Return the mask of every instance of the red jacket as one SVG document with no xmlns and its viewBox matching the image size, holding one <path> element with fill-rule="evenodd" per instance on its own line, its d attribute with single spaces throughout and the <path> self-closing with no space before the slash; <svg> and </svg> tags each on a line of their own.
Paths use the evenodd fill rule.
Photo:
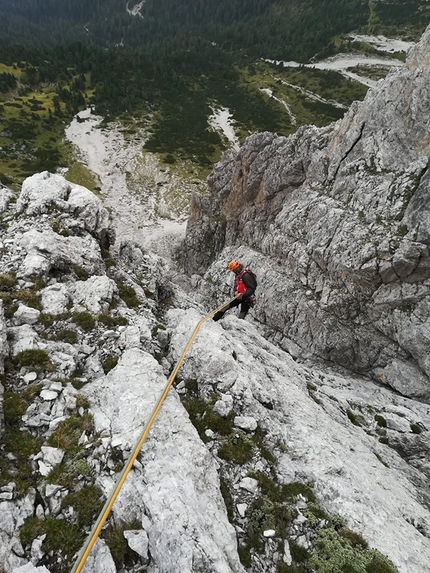
<svg viewBox="0 0 430 573">
<path fill-rule="evenodd" d="M 242 300 L 246 300 L 250 298 L 254 294 L 256 287 L 256 281 L 254 277 L 251 272 L 247 268 L 243 272 L 236 276 L 234 284 L 234 293 L 243 293 Z"/>
</svg>

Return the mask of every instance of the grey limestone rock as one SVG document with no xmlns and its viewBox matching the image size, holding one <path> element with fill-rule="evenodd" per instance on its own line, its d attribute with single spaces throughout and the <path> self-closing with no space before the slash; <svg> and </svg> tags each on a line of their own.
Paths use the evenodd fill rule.
<svg viewBox="0 0 430 573">
<path fill-rule="evenodd" d="M 33 216 L 49 212 L 50 209 L 54 208 L 74 218 L 73 225 L 77 225 L 101 240 L 109 234 L 109 214 L 98 197 L 84 187 L 70 182 L 60 175 L 50 173 L 45 171 L 31 176 L 24 181 L 20 195 L 17 202 L 17 212 Z"/>
<path fill-rule="evenodd" d="M 86 308 L 92 313 L 96 314 L 108 309 L 114 294 L 118 292 L 117 286 L 113 280 L 104 275 L 99 276 L 94 276 L 89 278 L 85 281 L 78 281 L 70 285 L 69 292 L 75 306 Z"/>
<path fill-rule="evenodd" d="M 97 573 L 101 572 L 112 573 L 116 573 L 117 571 L 115 564 L 108 547 L 102 539 L 97 539 L 92 551 L 89 556 L 82 570 L 83 573 Z"/>
<path fill-rule="evenodd" d="M 52 270 L 67 272 L 76 265 L 82 268 L 90 274 L 99 274 L 104 267 L 98 243 L 89 235 L 82 237 L 64 237 L 51 230 L 40 232 L 36 230 L 30 230 L 23 234 L 18 243 L 19 247 L 24 251 L 26 255 L 16 275 L 21 278 L 29 278 L 33 276 L 45 276 Z"/>
<path fill-rule="evenodd" d="M 224 156 L 208 178 L 209 195 L 193 197 L 191 214 L 183 247 L 185 269 L 191 275 L 197 273 L 206 277 L 198 286 L 208 304 L 214 305 L 226 296 L 225 268 L 229 259 L 242 257 L 246 266 L 252 265 L 259 279 L 257 295 L 261 303 L 253 310 L 254 318 L 273 332 L 273 337 L 297 356 L 319 358 L 375 377 L 378 369 L 386 370 L 385 382 L 403 393 L 429 400 L 430 258 L 429 174 L 430 136 L 428 128 L 428 110 L 430 106 L 430 32 L 430 27 L 408 56 L 407 61 L 368 92 L 363 103 L 355 102 L 342 119 L 324 128 L 303 127 L 287 138 L 264 132 L 250 136 L 237 154 L 230 152 Z M 413 388 L 406 383 L 413 369 L 419 380 Z"/>
<path fill-rule="evenodd" d="M 182 377 L 196 380 L 203 395 L 210 396 L 213 382 L 221 383 L 224 378 L 235 374 L 236 381 L 227 392 L 233 399 L 233 410 L 238 416 L 256 419 L 260 428 L 276 446 L 274 450 L 278 483 L 312 482 L 319 502 L 326 510 L 342 515 L 352 529 L 360 532 L 369 543 L 391 559 L 401 573 L 421 572 L 426 568 L 430 553 L 430 531 L 422 526 L 429 517 L 429 505 L 426 464 L 419 459 L 426 447 L 430 419 L 427 405 L 393 394 L 390 390 L 363 378 L 312 369 L 296 362 L 284 352 L 264 339 L 253 325 L 231 315 L 216 323 L 209 321 L 204 325 L 204 335 L 197 336 L 182 367 Z M 193 311 L 173 310 L 169 312 L 171 332 L 171 351 L 174 359 L 179 356 L 200 317 Z M 239 488 L 255 498 L 258 494 L 258 482 L 247 476 L 236 481 Z M 393 440 L 394 449 L 380 442 L 376 430 L 375 412 Z M 360 427 L 351 422 L 347 414 L 363 417 Z M 307 508 L 302 496 L 298 501 L 298 508 Z M 407 451 L 414 467 L 404 461 Z M 309 537 L 303 533 L 303 543 L 308 547 Z M 305 527 L 306 520 L 300 517 L 300 527 Z M 250 461 L 250 469 L 257 471 L 257 467 Z M 399 538 L 408 540 L 407 544 L 398 542 Z M 421 434 L 413 434 L 419 425 Z"/>
<path fill-rule="evenodd" d="M 131 479 L 124 484 L 113 509 L 115 519 L 126 522 L 136 518 L 146 520 L 144 528 L 147 533 L 153 568 L 158 567 L 160 571 L 174 571 L 186 573 L 190 571 L 243 572 L 237 553 L 234 531 L 228 521 L 223 501 L 219 492 L 219 484 L 215 461 L 197 438 L 196 431 L 181 406 L 175 392 L 170 392 L 156 421 L 156 433 L 150 434 L 141 450 L 146 462 L 133 470 Z M 114 439 L 121 437 L 120 443 L 126 454 L 137 441 L 144 425 L 153 410 L 166 382 L 160 366 L 149 354 L 137 349 L 126 350 L 118 364 L 106 377 L 97 380 L 83 389 L 84 393 L 91 401 L 97 431 L 107 431 Z M 113 486 L 112 480 L 104 481 L 101 485 L 108 492 Z M 176 491 L 174 505 L 174 520 L 171 512 L 172 488 Z"/>
<path fill-rule="evenodd" d="M 8 353 L 8 348 L 6 326 L 4 316 L 3 307 L 3 303 L 4 302 L 0 301 L 0 375 L 3 376 L 4 370 L 4 361 Z M 3 437 L 4 429 L 3 399 L 4 389 L 3 384 L 0 384 L 0 439 L 2 435 Z"/>
<path fill-rule="evenodd" d="M 40 311 L 34 308 L 24 305 L 20 305 L 14 314 L 14 323 L 18 326 L 25 324 L 34 324 L 37 322 L 40 315 Z"/>
</svg>

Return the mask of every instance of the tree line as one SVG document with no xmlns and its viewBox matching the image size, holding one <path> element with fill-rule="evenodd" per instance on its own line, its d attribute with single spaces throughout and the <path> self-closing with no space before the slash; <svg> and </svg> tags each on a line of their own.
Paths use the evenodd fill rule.
<svg viewBox="0 0 430 573">
<path fill-rule="evenodd" d="M 185 45 L 200 37 L 214 43 L 227 51 L 240 51 L 252 57 L 296 59 L 304 61 L 315 54 L 333 35 L 353 29 L 366 23 L 368 15 L 367 3 L 357 0 L 149 0 L 142 5 L 141 16 L 132 16 L 126 11 L 125 4 L 116 0 L 22 0 L 0 0 L 0 14 L 2 18 L 2 30 L 0 44 L 22 43 L 36 45 L 67 43 L 78 41 L 107 46 L 120 44 L 149 51 L 158 48 L 163 51 L 173 44 Z"/>
</svg>

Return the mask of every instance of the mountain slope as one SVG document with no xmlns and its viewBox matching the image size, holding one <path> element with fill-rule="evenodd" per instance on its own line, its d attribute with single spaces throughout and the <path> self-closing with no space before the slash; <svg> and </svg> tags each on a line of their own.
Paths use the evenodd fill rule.
<svg viewBox="0 0 430 573">
<path fill-rule="evenodd" d="M 429 324 L 429 273 L 428 160 L 430 145 L 426 110 L 429 106 L 430 32 L 428 28 L 420 43 L 409 53 L 405 67 L 393 72 L 368 93 L 363 103 L 355 103 L 342 120 L 325 128 L 303 127 L 288 139 L 264 132 L 251 136 L 238 154 L 227 153 L 209 178 L 210 197 L 194 196 L 184 247 L 186 267 L 189 273 L 204 273 L 213 262 L 207 276 L 215 287 L 207 286 L 212 295 L 224 284 L 223 274 L 227 259 L 242 256 L 259 271 L 263 301 L 256 311 L 257 319 L 274 331 L 275 339 L 298 356 L 315 356 L 367 373 L 391 385 L 402 393 L 428 401 L 430 397 L 428 332 Z"/>
<path fill-rule="evenodd" d="M 332 36 L 341 32 L 347 32 L 366 23 L 368 12 L 367 6 L 359 0 L 339 0 L 335 2 L 310 0 L 303 2 L 297 0 L 293 2 L 266 0 L 262 1 L 250 0 L 245 3 L 239 1 L 201 2 L 186 0 L 153 2 L 149 0 L 141 5 L 135 16 L 131 14 L 133 6 L 117 1 L 85 3 L 78 0 L 39 2 L 18 1 L 12 4 L 3 0 L 0 4 L 0 13 L 5 20 L 2 43 L 38 41 L 37 43 L 67 42 L 86 39 L 99 44 L 124 44 L 130 46 L 152 47 L 165 44 L 169 39 L 183 43 L 198 37 L 223 45 L 227 51 L 245 50 L 248 55 L 274 57 L 308 58 L 321 48 Z M 31 34 L 24 40 L 27 26 Z M 69 25 L 70 31 L 65 30 L 64 22 Z M 59 36 L 60 29 L 64 36 Z"/>
</svg>

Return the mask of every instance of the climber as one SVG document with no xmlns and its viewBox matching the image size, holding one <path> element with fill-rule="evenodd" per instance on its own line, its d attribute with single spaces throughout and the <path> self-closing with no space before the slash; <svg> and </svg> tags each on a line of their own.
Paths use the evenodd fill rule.
<svg viewBox="0 0 430 573">
<path fill-rule="evenodd" d="M 254 293 L 257 286 L 256 278 L 254 273 L 248 269 L 244 269 L 243 265 L 237 260 L 231 260 L 228 265 L 228 269 L 235 274 L 234 289 L 234 295 L 236 298 L 225 308 L 227 309 L 218 312 L 213 316 L 213 320 L 217 321 L 221 319 L 226 311 L 240 305 L 239 319 L 244 319 L 249 310 L 255 303 Z"/>
</svg>

